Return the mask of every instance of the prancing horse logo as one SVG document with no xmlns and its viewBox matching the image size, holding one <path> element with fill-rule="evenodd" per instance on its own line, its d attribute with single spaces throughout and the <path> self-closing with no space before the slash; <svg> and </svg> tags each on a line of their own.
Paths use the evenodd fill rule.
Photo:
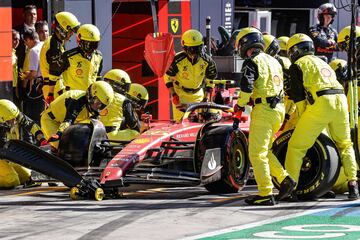
<svg viewBox="0 0 360 240">
<path fill-rule="evenodd" d="M 179 19 L 175 18 L 172 18 L 170 22 L 172 31 L 174 32 L 172 33 L 176 33 L 178 31 L 179 23 Z"/>
</svg>

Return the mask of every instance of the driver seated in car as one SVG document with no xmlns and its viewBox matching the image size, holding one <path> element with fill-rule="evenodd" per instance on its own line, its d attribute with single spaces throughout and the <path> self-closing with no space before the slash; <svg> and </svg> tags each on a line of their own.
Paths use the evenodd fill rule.
<svg viewBox="0 0 360 240">
<path fill-rule="evenodd" d="M 20 111 L 13 102 L 5 99 L 0 99 L 0 147 L 3 147 L 6 142 L 11 139 L 20 139 L 20 131 L 26 131 L 31 133 L 38 142 L 40 146 L 48 145 L 44 137 L 43 133 L 38 125 L 32 120 Z M 31 174 L 30 170 L 23 167 L 17 164 L 4 160 L 0 160 L 0 189 L 10 189 L 18 186 L 22 184 L 29 186 L 31 182 Z"/>
<path fill-rule="evenodd" d="M 118 69 L 113 69 L 104 74 L 104 81 L 108 82 L 114 89 L 114 101 L 109 106 L 109 107 L 100 113 L 100 121 L 104 124 L 109 140 L 127 141 L 131 141 L 141 133 L 141 126 L 138 114 L 137 115 L 136 110 L 145 108 L 148 100 L 148 93 L 145 87 L 139 84 L 132 84 L 129 76 L 125 71 Z"/>
<path fill-rule="evenodd" d="M 99 112 L 107 107 L 114 99 L 114 93 L 112 87 L 104 81 L 97 81 L 91 84 L 86 91 L 80 90 L 70 90 L 64 93 L 54 100 L 42 114 L 41 119 L 41 126 L 46 138 L 55 151 L 57 151 L 60 139 L 64 131 L 73 124 L 79 122 L 84 121 L 90 118 L 96 118 L 99 116 Z"/>
<path fill-rule="evenodd" d="M 183 51 L 177 53 L 164 78 L 165 83 L 170 92 L 172 99 L 172 103 L 173 117 L 176 122 L 180 121 L 184 114 L 184 111 L 179 110 L 189 103 L 195 103 L 210 100 L 210 94 L 214 86 L 213 84 L 207 84 L 206 79 L 215 79 L 217 75 L 217 71 L 215 63 L 203 50 L 203 37 L 201 33 L 193 28 L 183 33 L 181 40 Z"/>
</svg>

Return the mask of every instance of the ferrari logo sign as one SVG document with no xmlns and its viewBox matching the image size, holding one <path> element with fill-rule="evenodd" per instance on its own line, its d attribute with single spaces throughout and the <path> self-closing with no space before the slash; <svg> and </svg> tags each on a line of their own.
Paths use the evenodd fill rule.
<svg viewBox="0 0 360 240">
<path fill-rule="evenodd" d="M 171 28 L 174 34 L 178 31 L 179 25 L 179 19 L 175 18 L 172 18 L 170 22 Z"/>
</svg>

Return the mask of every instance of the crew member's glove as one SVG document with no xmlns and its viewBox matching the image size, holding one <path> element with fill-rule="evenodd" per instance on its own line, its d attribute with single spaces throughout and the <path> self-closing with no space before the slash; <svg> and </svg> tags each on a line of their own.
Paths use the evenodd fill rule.
<svg viewBox="0 0 360 240">
<path fill-rule="evenodd" d="M 39 140 L 40 146 L 45 146 L 49 144 L 47 140 L 44 138 L 42 138 Z"/>
<path fill-rule="evenodd" d="M 233 129 L 237 129 L 241 118 L 243 111 L 244 113 L 245 107 L 240 107 L 239 105 L 235 104 L 234 107 L 234 111 L 235 115 L 234 116 Z"/>
<path fill-rule="evenodd" d="M 45 100 L 47 104 L 50 104 L 53 100 L 54 102 L 54 97 L 53 93 L 49 93 L 49 94 L 46 98 Z"/>
<path fill-rule="evenodd" d="M 49 144 L 51 142 L 54 142 L 59 141 L 62 134 L 61 132 L 57 132 L 57 133 L 52 135 L 48 140 Z"/>
<path fill-rule="evenodd" d="M 180 104 L 180 100 L 178 95 L 175 93 L 173 93 L 172 96 L 172 101 L 174 105 L 179 105 Z"/>
</svg>

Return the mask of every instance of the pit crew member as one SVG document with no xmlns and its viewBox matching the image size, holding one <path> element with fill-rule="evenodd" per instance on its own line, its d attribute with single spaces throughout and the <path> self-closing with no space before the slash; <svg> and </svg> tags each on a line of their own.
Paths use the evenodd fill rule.
<svg viewBox="0 0 360 240">
<path fill-rule="evenodd" d="M 273 187 L 271 175 L 277 179 L 281 184 L 280 191 L 277 197 L 280 201 L 289 195 L 295 187 L 296 183 L 288 174 L 281 165 L 270 149 L 272 145 L 275 135 L 284 119 L 285 111 L 283 100 L 283 76 L 282 67 L 276 59 L 263 52 L 264 48 L 264 42 L 262 34 L 258 29 L 251 27 L 241 29 L 236 40 L 236 46 L 240 55 L 244 60 L 242 67 L 242 76 L 240 84 L 240 91 L 238 100 L 234 107 L 234 109 L 238 116 L 244 111 L 246 105 L 252 98 L 254 105 L 251 114 L 251 119 L 249 131 L 249 156 L 253 169 L 259 192 L 258 195 L 247 198 L 245 202 L 250 205 L 275 205 L 275 200 L 273 194 Z"/>
<path fill-rule="evenodd" d="M 290 96 L 295 102 L 300 117 L 292 136 L 289 140 L 285 163 L 285 168 L 294 179 L 298 181 L 303 159 L 307 151 L 313 144 L 322 131 L 327 127 L 329 132 L 337 147 L 341 157 L 341 161 L 348 179 L 348 184 L 349 192 L 348 199 L 353 200 L 358 199 L 359 195 L 357 182 L 356 171 L 357 170 L 354 151 L 351 140 L 350 131 L 347 100 L 342 85 L 337 81 L 335 73 L 329 65 L 313 54 L 315 51 L 313 42 L 311 38 L 304 34 L 295 34 L 289 40 L 287 47 L 288 55 L 292 63 L 290 70 Z"/>
<path fill-rule="evenodd" d="M 173 119 L 178 122 L 182 117 L 184 113 L 179 109 L 185 104 L 210 100 L 210 94 L 213 88 L 213 84 L 206 84 L 206 79 L 215 79 L 217 75 L 217 71 L 215 63 L 203 50 L 203 37 L 201 33 L 193 28 L 183 33 L 181 40 L 183 51 L 177 53 L 164 78 L 165 83 L 170 92 L 172 99 Z"/>
<path fill-rule="evenodd" d="M 5 99 L 0 99 L 0 147 L 3 147 L 6 142 L 11 139 L 20 139 L 20 129 L 27 132 L 31 133 L 41 146 L 48 144 L 44 137 L 43 133 L 38 125 L 32 120 L 20 111 L 13 102 Z M 17 164 L 4 160 L 0 160 L 0 189 L 10 189 L 23 184 L 29 185 L 31 181 L 31 175 L 30 170 L 23 167 Z"/>
<path fill-rule="evenodd" d="M 71 90 L 64 93 L 53 101 L 43 113 L 41 117 L 41 125 L 46 138 L 53 148 L 54 152 L 58 147 L 60 138 L 64 130 L 74 123 L 86 120 L 90 118 L 94 118 L 98 117 L 100 111 L 104 109 L 113 101 L 114 95 L 112 87 L 104 81 L 97 81 L 89 86 L 86 91 L 78 90 Z"/>
</svg>

